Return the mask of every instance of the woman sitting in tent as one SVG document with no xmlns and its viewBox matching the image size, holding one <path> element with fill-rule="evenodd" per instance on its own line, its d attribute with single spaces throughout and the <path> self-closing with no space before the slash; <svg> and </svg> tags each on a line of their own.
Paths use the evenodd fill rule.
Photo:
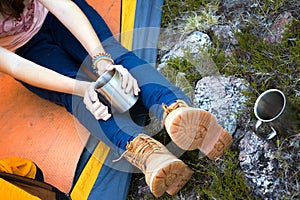
<svg viewBox="0 0 300 200">
<path fill-rule="evenodd" d="M 122 79 L 122 85 L 124 90 L 139 96 L 139 104 L 152 111 L 165 127 L 175 144 L 185 150 L 191 150 L 198 149 L 211 159 L 221 156 L 225 148 L 230 147 L 232 140 L 231 135 L 221 127 L 210 113 L 202 110 L 190 107 L 191 102 L 181 90 L 173 85 L 154 68 L 146 62 L 140 59 L 131 52 L 122 47 L 114 38 L 108 27 L 98 13 L 83 0 L 62 0 L 58 1 L 48 0 L 0 0 L 0 71 L 8 74 L 20 81 L 30 90 L 45 99 L 64 106 L 71 113 L 88 129 L 93 136 L 103 141 L 121 157 L 125 158 L 144 173 L 146 181 L 154 195 L 158 197 L 166 192 L 173 195 L 180 190 L 192 175 L 192 170 L 179 159 L 167 150 L 162 144 L 151 137 L 144 129 L 133 122 L 128 114 L 110 113 L 108 107 L 98 98 L 98 94 L 94 90 L 94 81 L 89 74 L 94 72 L 98 76 L 107 71 L 115 69 L 120 72 Z"/>
</svg>

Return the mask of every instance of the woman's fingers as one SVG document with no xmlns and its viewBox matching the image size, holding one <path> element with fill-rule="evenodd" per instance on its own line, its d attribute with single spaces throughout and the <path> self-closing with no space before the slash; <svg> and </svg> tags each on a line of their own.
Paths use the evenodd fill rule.
<svg viewBox="0 0 300 200">
<path fill-rule="evenodd" d="M 107 70 L 111 70 L 115 68 L 120 74 L 121 75 L 122 83 L 121 81 L 122 90 L 123 88 L 125 92 L 128 93 L 132 92 L 134 95 L 138 95 L 139 91 L 140 93 L 140 88 L 139 88 L 137 80 L 130 74 L 128 70 L 121 65 L 112 65 L 108 67 Z"/>
<path fill-rule="evenodd" d="M 132 78 L 133 78 L 126 68 L 125 68 L 121 65 L 114 65 L 114 68 L 120 73 L 122 80 L 122 84 L 121 82 L 122 89 L 124 89 L 126 91 L 128 85 Z"/>
<path fill-rule="evenodd" d="M 136 95 L 137 96 L 140 91 L 141 91 L 136 80 L 134 80 L 133 89 L 134 87 L 133 92 L 134 90 L 134 95 Z"/>
<path fill-rule="evenodd" d="M 111 115 L 108 111 L 108 107 L 98 101 L 99 102 L 94 103 L 94 114 L 95 118 L 99 120 L 100 119 L 104 120 L 105 121 L 111 117 Z"/>
<path fill-rule="evenodd" d="M 83 100 L 85 104 L 87 109 L 92 113 L 97 120 L 102 119 L 102 120 L 106 120 L 110 118 L 111 116 L 111 115 L 108 111 L 108 107 L 101 103 L 98 97 L 97 93 L 94 89 L 94 82 L 87 90 L 85 93 L 84 98 L 84 100 Z"/>
<path fill-rule="evenodd" d="M 127 93 L 132 92 L 133 94 L 133 83 L 134 79 L 132 79 L 129 75 L 125 75 L 125 79 L 127 80 L 123 80 L 123 84 L 122 88 L 126 91 L 124 92 Z"/>
<path fill-rule="evenodd" d="M 98 96 L 95 90 L 94 89 L 94 83 L 93 86 L 88 89 L 89 96 L 92 103 L 99 101 Z"/>
</svg>

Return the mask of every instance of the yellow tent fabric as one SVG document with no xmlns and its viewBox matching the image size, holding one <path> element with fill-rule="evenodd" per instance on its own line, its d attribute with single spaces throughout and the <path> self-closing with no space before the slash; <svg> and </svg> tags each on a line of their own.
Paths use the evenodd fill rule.
<svg viewBox="0 0 300 200">
<path fill-rule="evenodd" d="M 132 50 L 133 33 L 134 27 L 135 18 L 136 6 L 136 0 L 122 0 L 122 13 L 121 20 L 122 25 L 121 30 L 121 42 L 123 46 L 129 50 Z"/>
<path fill-rule="evenodd" d="M 93 186 L 97 178 L 100 171 L 109 151 L 109 147 L 102 142 L 99 142 L 91 157 L 88 162 L 75 185 L 74 188 L 71 193 L 71 198 L 74 200 L 81 200 L 88 199 L 88 197 Z"/>
</svg>

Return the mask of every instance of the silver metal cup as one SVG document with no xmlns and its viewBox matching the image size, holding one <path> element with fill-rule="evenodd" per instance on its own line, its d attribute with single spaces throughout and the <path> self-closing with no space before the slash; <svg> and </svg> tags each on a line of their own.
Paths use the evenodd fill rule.
<svg viewBox="0 0 300 200">
<path fill-rule="evenodd" d="M 277 89 L 269 89 L 261 94 L 257 99 L 254 106 L 254 113 L 257 119 L 258 119 L 255 125 L 254 130 L 255 132 L 260 138 L 268 140 L 274 138 L 277 134 L 283 136 L 287 136 L 298 133 L 300 126 L 300 121 L 298 115 L 298 109 L 289 102 L 283 92 Z"/>
<path fill-rule="evenodd" d="M 111 109 L 111 113 L 117 112 L 121 113 L 125 112 L 131 108 L 137 101 L 139 97 L 134 95 L 133 92 L 127 93 L 126 94 L 123 88 L 122 90 L 121 83 L 121 78 L 119 72 L 115 70 L 111 70 L 113 71 L 108 71 L 104 73 L 96 80 L 95 89 L 98 92 L 104 97 L 106 101 L 105 102 Z"/>
</svg>

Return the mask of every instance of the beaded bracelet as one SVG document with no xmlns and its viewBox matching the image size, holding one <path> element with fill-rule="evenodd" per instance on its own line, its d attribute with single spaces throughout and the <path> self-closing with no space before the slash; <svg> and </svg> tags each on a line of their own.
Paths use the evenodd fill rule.
<svg viewBox="0 0 300 200">
<path fill-rule="evenodd" d="M 100 52 L 102 53 L 99 53 L 94 56 L 93 55 L 92 62 L 92 66 L 95 71 L 97 68 L 97 63 L 102 60 L 106 60 L 111 62 L 113 65 L 114 63 L 113 59 L 112 59 L 110 54 L 104 52 Z"/>
</svg>

